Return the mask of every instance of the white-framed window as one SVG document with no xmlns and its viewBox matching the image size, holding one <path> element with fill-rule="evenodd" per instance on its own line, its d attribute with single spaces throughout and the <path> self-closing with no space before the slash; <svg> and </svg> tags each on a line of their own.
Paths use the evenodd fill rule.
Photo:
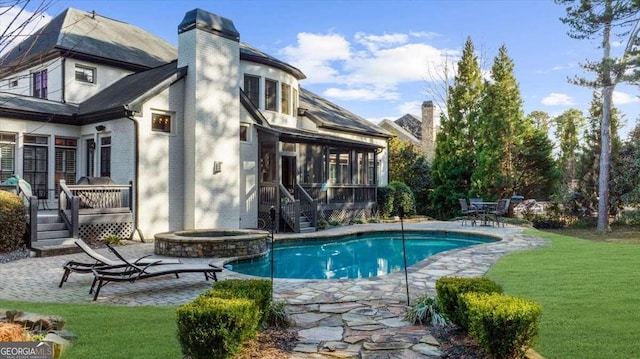
<svg viewBox="0 0 640 359">
<path fill-rule="evenodd" d="M 111 177 L 111 136 L 107 137 L 101 137 L 100 140 L 100 177 Z"/>
<path fill-rule="evenodd" d="M 48 87 L 48 78 L 47 69 L 46 69 L 32 73 L 32 83 L 33 97 L 47 99 Z"/>
<path fill-rule="evenodd" d="M 298 106 L 298 90 L 294 87 L 292 90 L 292 114 L 293 116 L 297 116 Z"/>
<path fill-rule="evenodd" d="M 265 110 L 277 111 L 277 105 L 278 101 L 277 94 L 277 81 L 269 79 L 265 79 Z"/>
<path fill-rule="evenodd" d="M 49 198 L 48 181 L 48 150 L 49 136 L 25 135 L 23 138 L 24 143 L 23 150 L 23 177 L 31 186 L 33 193 L 40 198 Z"/>
<path fill-rule="evenodd" d="M 19 82 L 18 78 L 13 78 L 8 80 L 8 87 L 10 88 L 14 88 L 18 87 L 19 83 Z"/>
<path fill-rule="evenodd" d="M 241 124 L 240 127 L 239 133 L 239 137 L 241 142 L 248 142 L 250 141 L 250 137 L 249 130 L 250 129 L 249 125 L 243 124 Z"/>
<path fill-rule="evenodd" d="M 77 64 L 75 66 L 75 79 L 77 82 L 90 83 L 95 83 L 96 68 L 86 66 Z"/>
<path fill-rule="evenodd" d="M 291 86 L 287 84 L 283 83 L 281 85 L 281 111 L 283 114 L 290 115 L 291 113 L 290 104 L 291 106 Z"/>
<path fill-rule="evenodd" d="M 0 182 L 4 181 L 14 174 L 15 170 L 16 142 L 16 134 L 8 133 L 0 133 Z"/>
<path fill-rule="evenodd" d="M 259 99 L 260 95 L 259 93 L 260 87 L 259 88 L 260 78 L 256 76 L 245 74 L 244 77 L 244 86 L 243 90 L 247 96 L 256 108 L 259 108 Z"/>
<path fill-rule="evenodd" d="M 172 133 L 172 118 L 170 114 L 164 113 L 152 113 L 151 127 L 154 132 L 168 133 Z"/>
</svg>

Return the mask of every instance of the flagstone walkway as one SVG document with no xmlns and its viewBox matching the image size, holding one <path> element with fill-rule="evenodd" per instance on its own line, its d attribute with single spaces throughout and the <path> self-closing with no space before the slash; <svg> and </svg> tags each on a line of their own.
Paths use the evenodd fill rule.
<svg viewBox="0 0 640 359">
<path fill-rule="evenodd" d="M 274 279 L 274 298 L 287 303 L 298 334 L 299 342 L 290 358 L 315 358 L 328 357 L 351 358 L 437 358 L 441 353 L 437 341 L 427 333 L 424 327 L 413 326 L 403 320 L 407 301 L 407 289 L 403 271 L 373 278 L 348 280 L 308 280 Z M 442 276 L 480 277 L 503 255 L 516 251 L 546 246 L 545 240 L 523 234 L 521 228 L 510 226 L 505 228 L 460 226 L 460 222 L 430 222 L 404 224 L 405 230 L 458 231 L 491 235 L 502 240 L 437 254 L 408 268 L 409 295 L 411 299 L 423 294 L 435 295 L 435 281 Z M 86 261 L 84 253 L 44 258 L 29 258 L 0 264 L 0 299 L 41 302 L 92 303 L 92 297 L 88 292 L 93 276 L 73 273 L 62 288 L 58 288 L 64 263 L 70 260 Z M 197 274 L 183 274 L 179 280 L 168 276 L 131 283 L 114 283 L 103 288 L 96 303 L 122 305 L 180 305 L 192 300 L 212 285 Z M 400 229 L 400 224 L 367 224 L 340 227 L 308 234 L 276 234 L 276 240 L 293 236 L 308 238 L 331 235 L 339 235 L 365 231 Z M 153 254 L 153 243 L 138 243 L 117 248 L 128 258 Z M 182 258 L 184 263 L 213 263 L 222 266 L 223 259 L 199 258 Z M 219 280 L 230 278 L 247 278 L 247 276 L 225 270 L 218 276 Z M 108 255 L 106 249 L 100 249 L 103 254 Z"/>
</svg>

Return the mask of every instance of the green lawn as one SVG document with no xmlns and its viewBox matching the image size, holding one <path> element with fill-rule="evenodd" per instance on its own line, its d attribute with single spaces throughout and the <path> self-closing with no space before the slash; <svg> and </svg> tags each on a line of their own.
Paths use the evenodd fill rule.
<svg viewBox="0 0 640 359">
<path fill-rule="evenodd" d="M 503 285 L 506 293 L 531 298 L 543 305 L 543 315 L 540 330 L 540 337 L 534 349 L 546 358 L 612 359 L 640 358 L 640 261 L 640 245 L 627 243 L 596 242 L 532 230 L 526 232 L 552 241 L 552 245 L 541 249 L 516 253 L 503 257 L 489 272 L 486 276 Z"/>
<path fill-rule="evenodd" d="M 176 335 L 177 331 L 175 315 L 176 307 L 170 306 L 138 306 L 132 307 L 122 306 L 88 305 L 47 304 L 20 302 L 0 301 L 0 308 L 13 309 L 51 315 L 58 315 L 64 317 L 66 321 L 65 328 L 75 333 L 78 337 L 69 350 L 63 355 L 63 359 L 126 359 L 130 358 L 145 359 L 178 359 L 183 358 Z"/>
</svg>

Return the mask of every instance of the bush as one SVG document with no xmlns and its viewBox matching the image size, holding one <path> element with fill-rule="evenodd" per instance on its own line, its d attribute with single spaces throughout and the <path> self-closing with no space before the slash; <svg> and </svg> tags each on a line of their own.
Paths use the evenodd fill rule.
<svg viewBox="0 0 640 359">
<path fill-rule="evenodd" d="M 555 217 L 550 216 L 536 215 L 531 221 L 534 228 L 539 229 L 558 229 L 562 228 L 566 226 L 566 221 L 562 219 Z"/>
<path fill-rule="evenodd" d="M 442 325 L 446 324 L 446 320 L 442 314 L 440 314 L 436 298 L 428 295 L 423 295 L 416 298 L 415 304 L 408 309 L 405 318 L 408 322 L 415 324 L 421 324 Z"/>
<path fill-rule="evenodd" d="M 319 230 L 327 229 L 329 227 L 329 223 L 325 220 L 324 219 L 320 219 L 318 222 L 317 226 Z"/>
<path fill-rule="evenodd" d="M 223 281 L 215 282 L 212 289 L 200 295 L 206 297 L 213 297 L 229 299 L 236 298 L 240 298 L 249 299 L 255 301 L 261 313 L 260 316 L 260 323 L 264 323 L 264 313 L 267 313 L 271 302 L 271 281 L 267 279 L 228 279 Z"/>
<path fill-rule="evenodd" d="M 447 319 L 454 323 L 464 330 L 468 330 L 469 326 L 469 318 L 468 318 L 465 304 L 460 297 L 463 293 L 471 292 L 488 293 L 502 293 L 502 287 L 498 284 L 486 278 L 470 278 L 448 277 L 442 277 L 436 281 L 436 298 L 441 312 L 445 315 Z"/>
<path fill-rule="evenodd" d="M 26 229 L 25 208 L 19 196 L 7 191 L 0 191 L 0 223 L 3 223 L 0 227 L 0 252 L 8 252 L 17 249 L 22 241 Z"/>
<path fill-rule="evenodd" d="M 271 327 L 282 328 L 286 328 L 290 326 L 291 322 L 290 322 L 288 313 L 286 309 L 286 304 L 280 300 L 276 302 L 271 302 L 270 305 L 265 314 L 265 321 L 267 325 Z"/>
<path fill-rule="evenodd" d="M 394 181 L 389 183 L 388 187 L 393 188 L 393 210 L 392 214 L 397 215 L 399 206 L 403 206 L 405 214 L 409 216 L 415 215 L 416 211 L 415 204 L 415 199 L 413 193 L 409 187 L 405 183 L 398 181 Z"/>
<path fill-rule="evenodd" d="M 229 358 L 236 352 L 244 342 L 256 336 L 260 311 L 254 300 L 240 298 L 236 299 L 224 299 L 200 296 L 194 301 L 181 306 L 177 310 L 177 316 L 178 338 L 183 354 L 193 359 L 218 358 Z"/>
<path fill-rule="evenodd" d="M 491 358 L 501 359 L 524 358 L 527 350 L 533 343 L 537 335 L 542 309 L 539 304 L 531 300 L 499 294 L 473 293 L 463 293 L 460 298 L 466 303 L 470 324 L 470 334 Z"/>
<path fill-rule="evenodd" d="M 614 222 L 614 224 L 627 225 L 640 225 L 640 210 L 624 210 L 619 217 Z"/>
<path fill-rule="evenodd" d="M 387 186 L 388 187 L 379 187 L 377 190 L 377 197 L 378 201 L 377 202 L 378 206 L 379 214 L 382 218 L 389 218 L 393 212 L 394 208 L 393 203 L 394 205 L 395 188 Z"/>
</svg>

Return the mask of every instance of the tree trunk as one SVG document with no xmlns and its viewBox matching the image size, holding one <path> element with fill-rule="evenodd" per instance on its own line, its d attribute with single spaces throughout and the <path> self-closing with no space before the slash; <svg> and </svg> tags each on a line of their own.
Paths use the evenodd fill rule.
<svg viewBox="0 0 640 359">
<path fill-rule="evenodd" d="M 615 86 L 611 76 L 612 72 L 610 57 L 611 46 L 610 42 L 612 23 L 612 15 L 613 11 L 612 0 L 605 1 L 605 11 L 608 21 L 604 24 L 602 45 L 603 51 L 602 73 L 603 89 L 603 102 L 601 128 L 601 151 L 599 171 L 599 189 L 598 216 L 597 231 L 601 233 L 609 231 L 609 224 L 608 220 L 609 210 L 609 183 L 611 148 L 611 119 L 612 97 Z"/>
</svg>

